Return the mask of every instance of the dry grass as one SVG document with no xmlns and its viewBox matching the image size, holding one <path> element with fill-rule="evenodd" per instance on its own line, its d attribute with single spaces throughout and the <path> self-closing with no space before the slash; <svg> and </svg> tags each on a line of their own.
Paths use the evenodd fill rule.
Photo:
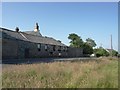
<svg viewBox="0 0 120 90">
<path fill-rule="evenodd" d="M 118 60 L 114 59 L 103 58 L 103 59 L 85 62 L 81 61 L 75 62 L 60 62 L 46 63 L 32 64 L 13 65 L 10 69 L 9 67 L 3 68 L 2 81 L 3 88 L 43 88 L 62 88 L 60 87 L 69 88 L 117 88 L 118 86 Z"/>
</svg>

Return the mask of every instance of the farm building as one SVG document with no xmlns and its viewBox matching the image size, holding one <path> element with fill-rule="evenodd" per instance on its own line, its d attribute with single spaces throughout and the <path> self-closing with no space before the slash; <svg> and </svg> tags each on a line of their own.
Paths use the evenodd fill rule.
<svg viewBox="0 0 120 90">
<path fill-rule="evenodd" d="M 28 58 L 32 58 L 49 57 L 78 57 L 82 56 L 82 51 L 83 53 L 82 49 L 78 48 L 73 48 L 69 47 L 61 42 L 60 40 L 55 40 L 54 38 L 50 37 L 42 36 L 42 34 L 40 32 L 39 27 L 37 22 L 34 29 L 34 31 L 28 31 L 24 32 L 20 31 L 18 27 L 13 31 L 14 30 L 9 30 L 4 28 L 0 28 L 0 37 L 1 41 L 0 43 L 2 47 L 2 52 L 1 50 L 2 55 L 2 59 L 10 59 L 15 58 L 13 59 Z"/>
</svg>

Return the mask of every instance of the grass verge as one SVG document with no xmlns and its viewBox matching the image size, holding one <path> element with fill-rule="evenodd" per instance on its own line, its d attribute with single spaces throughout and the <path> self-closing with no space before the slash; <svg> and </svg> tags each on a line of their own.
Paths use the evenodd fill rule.
<svg viewBox="0 0 120 90">
<path fill-rule="evenodd" d="M 104 58 L 102 58 L 98 60 L 93 60 L 85 62 L 84 61 L 70 62 L 58 62 L 46 63 L 30 64 L 14 65 L 9 68 L 10 67 L 3 68 L 2 73 L 2 84 L 3 88 L 117 88 L 118 86 L 118 60 L 114 58 L 115 59 Z"/>
</svg>

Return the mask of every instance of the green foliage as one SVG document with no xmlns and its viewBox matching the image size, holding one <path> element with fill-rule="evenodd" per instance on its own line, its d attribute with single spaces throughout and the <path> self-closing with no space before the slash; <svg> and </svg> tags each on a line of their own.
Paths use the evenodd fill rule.
<svg viewBox="0 0 120 90">
<path fill-rule="evenodd" d="M 114 50 L 112 50 L 112 54 L 113 56 L 117 56 L 118 54 L 118 52 Z"/>
<path fill-rule="evenodd" d="M 103 56 L 107 56 L 111 55 L 111 54 L 110 50 L 108 53 L 104 48 L 100 47 L 98 49 L 94 49 L 94 53 L 95 53 L 97 57 Z M 118 52 L 114 50 L 112 50 L 112 56 L 118 56 Z"/>
<path fill-rule="evenodd" d="M 69 33 L 68 39 L 72 40 L 70 42 L 70 46 L 80 48 L 78 47 L 82 47 L 83 43 L 82 39 L 81 38 L 81 37 L 74 33 L 70 34 Z"/>
<path fill-rule="evenodd" d="M 94 49 L 94 53 L 95 53 L 97 57 L 104 56 L 109 56 L 109 53 L 103 48 L 97 48 L 99 49 Z"/>
<path fill-rule="evenodd" d="M 83 54 L 92 54 L 93 52 L 93 48 L 89 45 L 86 43 L 84 43 L 83 46 Z"/>
<path fill-rule="evenodd" d="M 95 41 L 90 38 L 88 38 L 87 40 L 86 38 L 86 43 L 90 45 L 91 47 L 95 47 L 96 45 Z"/>
<path fill-rule="evenodd" d="M 72 40 L 70 42 L 70 46 L 72 47 L 83 48 L 83 54 L 92 54 L 93 52 L 93 47 L 97 46 L 96 45 L 95 41 L 89 38 L 85 40 L 87 41 L 85 42 L 84 43 L 82 39 L 81 38 L 81 37 L 74 33 L 70 33 L 72 34 L 69 34 L 68 39 Z"/>
<path fill-rule="evenodd" d="M 120 55 L 119 52 L 117 56 L 120 58 Z"/>
</svg>

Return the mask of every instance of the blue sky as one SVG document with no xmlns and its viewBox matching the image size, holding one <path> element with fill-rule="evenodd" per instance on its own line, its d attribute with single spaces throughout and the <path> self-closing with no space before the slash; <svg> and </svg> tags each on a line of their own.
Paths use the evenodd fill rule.
<svg viewBox="0 0 120 90">
<path fill-rule="evenodd" d="M 67 45 L 69 45 L 68 35 L 71 33 L 75 33 L 79 35 L 84 41 L 88 38 L 91 38 L 95 40 L 97 44 L 98 48 L 102 43 L 103 48 L 110 48 L 110 36 L 112 33 L 113 39 L 113 48 L 117 50 L 118 50 L 118 3 L 116 2 L 95 2 L 84 2 L 86 3 L 80 2 L 63 2 L 55 3 L 51 2 L 47 3 L 37 2 L 13 2 L 5 3 L 6 2 L 2 3 L 2 27 L 3 27 L 14 30 L 17 25 L 19 27 L 21 31 L 32 30 L 34 29 L 34 26 L 36 22 L 38 22 L 40 27 L 40 31 L 43 36 L 46 36 L 53 37 L 58 40 L 60 40 Z"/>
</svg>

